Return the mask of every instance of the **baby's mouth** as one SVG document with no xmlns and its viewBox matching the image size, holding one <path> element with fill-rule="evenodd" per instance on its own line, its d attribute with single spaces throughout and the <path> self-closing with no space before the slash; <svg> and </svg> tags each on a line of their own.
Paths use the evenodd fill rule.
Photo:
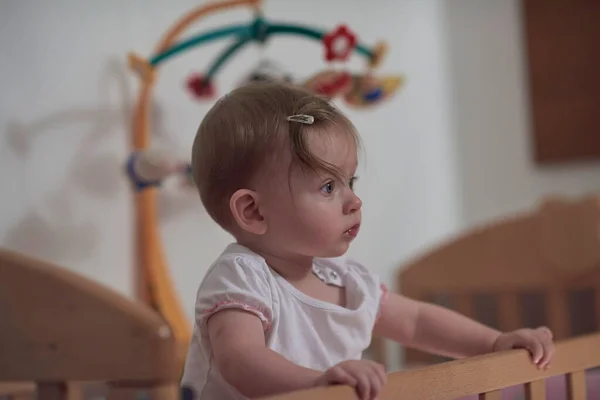
<svg viewBox="0 0 600 400">
<path fill-rule="evenodd" d="M 346 231 L 343 233 L 346 235 L 352 238 L 358 237 L 357 236 L 359 231 L 360 225 L 361 224 L 356 224 Z"/>
</svg>

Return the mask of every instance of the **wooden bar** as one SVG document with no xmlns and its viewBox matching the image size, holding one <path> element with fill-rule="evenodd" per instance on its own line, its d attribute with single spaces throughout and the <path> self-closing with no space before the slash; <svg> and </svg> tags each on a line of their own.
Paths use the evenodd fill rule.
<svg viewBox="0 0 600 400">
<path fill-rule="evenodd" d="M 34 395 L 36 391 L 36 385 L 32 383 L 22 382 L 0 382 L 0 398 L 4 397 L 10 400 L 32 400 Z"/>
<path fill-rule="evenodd" d="M 141 388 L 137 387 L 131 388 L 133 387 L 111 387 L 108 393 L 107 400 L 136 400 L 141 397 L 141 395 L 143 392 Z"/>
<path fill-rule="evenodd" d="M 473 302 L 474 297 L 470 294 L 466 293 L 459 293 L 452 296 L 453 308 L 456 312 L 469 317 L 472 318 L 474 317 L 474 312 L 475 308 Z"/>
<path fill-rule="evenodd" d="M 54 382 L 95 381 L 112 381 L 122 379 L 133 381 L 178 381 L 180 376 L 176 342 L 171 330 L 162 317 L 147 306 L 134 302 L 117 292 L 70 270 L 17 253 L 0 249 L 0 302 L 3 311 L 2 322 L 8 329 L 0 329 L 0 341 L 2 348 L 0 359 L 0 381 L 51 382 L 42 385 L 42 389 L 48 391 L 48 396 L 56 396 Z M 76 385 L 63 390 L 70 400 L 77 400 Z M 21 288 L 29 288 L 27 293 Z"/>
<path fill-rule="evenodd" d="M 539 380 L 530 382 L 525 385 L 525 400 L 546 400 L 546 389 L 545 380 Z"/>
<path fill-rule="evenodd" d="M 586 400 L 586 388 L 585 371 L 580 371 L 567 374 L 567 396 L 568 400 Z"/>
<path fill-rule="evenodd" d="M 594 298 L 595 302 L 594 306 L 595 306 L 596 329 L 600 331 L 600 278 L 596 284 L 596 289 L 594 292 Z"/>
<path fill-rule="evenodd" d="M 500 390 L 497 390 L 489 392 L 480 394 L 479 395 L 479 400 L 501 400 L 501 394 Z"/>
<path fill-rule="evenodd" d="M 500 293 L 498 297 L 498 312 L 500 328 L 505 331 L 510 331 L 518 329 L 522 327 L 522 314 L 518 299 L 518 294 L 514 291 Z"/>
<path fill-rule="evenodd" d="M 67 382 L 65 385 L 65 395 L 67 400 L 83 400 L 83 385 L 82 383 L 74 382 Z"/>
<path fill-rule="evenodd" d="M 37 400 L 68 400 L 66 384 L 58 382 L 42 382 L 37 384 Z"/>
<path fill-rule="evenodd" d="M 106 400 L 138 400 L 142 398 L 149 400 L 175 400 L 179 399 L 179 385 L 177 384 L 156 385 L 149 383 L 146 385 L 126 386 L 121 386 L 117 385 L 111 386 Z"/>
<path fill-rule="evenodd" d="M 7 396 L 8 400 L 32 400 L 33 398 L 32 394 L 22 393 L 15 393 Z"/>
<path fill-rule="evenodd" d="M 567 300 L 567 293 L 560 288 L 551 288 L 547 293 L 546 310 L 548 318 L 548 324 L 553 333 L 555 339 L 558 340 L 569 337 L 570 333 L 570 327 Z"/>
<path fill-rule="evenodd" d="M 494 391 L 531 382 L 540 381 L 550 377 L 568 374 L 600 366 L 600 352 L 589 351 L 600 347 L 600 333 L 561 341 L 557 346 L 557 350 L 551 368 L 547 370 L 539 370 L 531 361 L 529 353 L 524 350 L 514 350 L 489 354 L 472 358 L 454 361 L 422 368 L 393 373 L 389 375 L 388 383 L 379 397 L 380 400 L 419 399 L 452 400 L 466 396 Z M 271 396 L 269 400 L 346 400 L 354 398 L 352 388 L 345 386 L 318 388 L 290 393 L 279 396 Z M 572 400 L 586 399 L 580 395 L 585 392 L 583 374 L 576 373 L 570 378 L 573 395 Z M 536 390 L 540 384 L 535 383 L 532 389 Z"/>
</svg>

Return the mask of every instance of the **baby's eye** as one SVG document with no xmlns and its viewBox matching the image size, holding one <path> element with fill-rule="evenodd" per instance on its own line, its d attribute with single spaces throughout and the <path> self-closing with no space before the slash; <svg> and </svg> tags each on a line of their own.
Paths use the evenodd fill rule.
<svg viewBox="0 0 600 400">
<path fill-rule="evenodd" d="M 352 177 L 349 181 L 348 185 L 351 190 L 354 190 L 355 183 L 358 178 L 359 177 Z"/>
<path fill-rule="evenodd" d="M 329 182 L 322 186 L 321 191 L 325 194 L 330 194 L 333 192 L 334 188 L 334 182 Z"/>
</svg>

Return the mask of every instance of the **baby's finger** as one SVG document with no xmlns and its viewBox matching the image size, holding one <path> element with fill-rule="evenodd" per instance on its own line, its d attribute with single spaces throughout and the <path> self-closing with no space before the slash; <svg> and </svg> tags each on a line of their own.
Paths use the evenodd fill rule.
<svg viewBox="0 0 600 400">
<path fill-rule="evenodd" d="M 544 349 L 544 356 L 543 356 L 541 361 L 540 362 L 540 366 L 545 369 L 547 369 L 555 353 L 555 347 L 553 341 L 546 336 L 546 337 L 543 338 L 541 342 Z"/>
<path fill-rule="evenodd" d="M 545 326 L 543 326 L 536 329 L 536 330 L 542 333 L 547 336 L 551 341 L 553 338 L 553 334 L 551 330 L 547 327 Z"/>
<path fill-rule="evenodd" d="M 371 365 L 373 365 L 373 372 L 375 375 L 379 383 L 381 388 L 383 388 L 387 383 L 387 374 L 385 368 L 382 364 L 376 363 L 375 362 Z"/>
<path fill-rule="evenodd" d="M 382 386 L 379 379 L 374 375 L 372 375 L 370 379 L 370 389 L 368 399 L 372 400 L 377 399 L 380 394 L 382 390 Z"/>
<path fill-rule="evenodd" d="M 539 339 L 533 335 L 527 335 L 525 338 L 525 347 L 530 351 L 534 363 L 539 365 L 540 361 L 544 354 L 544 349 Z"/>
<path fill-rule="evenodd" d="M 361 400 L 371 400 L 371 383 L 368 375 L 364 373 L 360 373 L 356 378 L 357 379 L 357 383 L 355 387 L 358 395 Z"/>
<path fill-rule="evenodd" d="M 370 399 L 377 399 L 381 392 L 383 388 L 384 384 L 377 370 L 373 369 L 374 370 L 370 371 L 369 378 L 371 387 L 370 394 Z"/>
<path fill-rule="evenodd" d="M 385 386 L 387 383 L 388 378 L 387 373 L 385 366 L 381 365 L 380 365 L 378 369 L 379 375 L 381 377 L 382 381 L 382 386 Z"/>
</svg>

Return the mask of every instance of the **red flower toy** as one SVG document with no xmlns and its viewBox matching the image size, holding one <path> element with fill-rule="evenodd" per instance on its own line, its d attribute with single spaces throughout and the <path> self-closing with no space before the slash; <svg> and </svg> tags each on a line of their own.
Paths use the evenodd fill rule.
<svg viewBox="0 0 600 400">
<path fill-rule="evenodd" d="M 325 57 L 327 61 L 339 60 L 344 61 L 346 60 L 356 45 L 357 41 L 356 36 L 349 29 L 346 25 L 340 25 L 333 31 L 324 36 L 322 40 L 325 45 L 326 51 Z"/>
<path fill-rule="evenodd" d="M 188 78 L 187 83 L 187 87 L 191 94 L 198 99 L 210 99 L 214 97 L 216 93 L 213 83 L 210 80 L 206 81 L 203 75 L 199 74 L 193 74 Z"/>
</svg>

